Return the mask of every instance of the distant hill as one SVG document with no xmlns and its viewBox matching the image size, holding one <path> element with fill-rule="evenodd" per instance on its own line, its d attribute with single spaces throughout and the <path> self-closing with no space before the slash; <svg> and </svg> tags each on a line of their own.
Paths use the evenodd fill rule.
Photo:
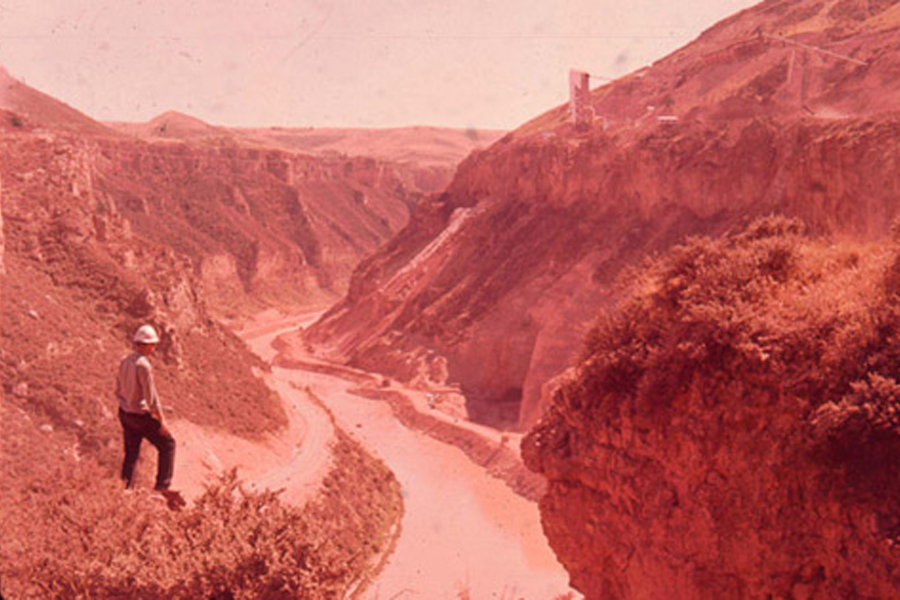
<svg viewBox="0 0 900 600">
<path fill-rule="evenodd" d="M 487 147 L 507 132 L 498 130 L 459 129 L 421 126 L 392 128 L 304 128 L 282 127 L 254 128 L 233 128 L 211 125 L 197 118 L 175 111 L 168 111 L 145 123 L 109 122 L 105 124 L 118 132 L 146 139 L 188 140 L 213 144 L 229 141 L 238 143 L 316 155 L 332 155 L 363 156 L 401 164 L 413 164 L 423 168 L 452 169 L 474 150 Z"/>
<path fill-rule="evenodd" d="M 0 67 L 0 108 L 10 112 L 10 118 L 20 127 L 38 127 L 49 128 L 77 133 L 96 135 L 118 135 L 113 130 L 62 102 L 29 86 L 10 75 L 6 68 Z"/>
<path fill-rule="evenodd" d="M 105 123 L 111 128 L 121 132 L 138 137 L 183 140 L 199 140 L 209 138 L 217 138 L 230 137 L 231 135 L 227 130 L 214 126 L 194 117 L 175 111 L 167 111 L 145 123 L 113 122 Z"/>
<path fill-rule="evenodd" d="M 440 166 L 458 163 L 474 150 L 489 146 L 506 132 L 498 130 L 455 129 L 419 126 L 413 127 L 374 129 L 344 128 L 270 128 L 238 129 L 232 130 L 251 140 L 284 148 L 313 153 L 335 152 L 350 155 L 361 155 L 401 163 L 414 163 L 424 166 Z"/>
</svg>

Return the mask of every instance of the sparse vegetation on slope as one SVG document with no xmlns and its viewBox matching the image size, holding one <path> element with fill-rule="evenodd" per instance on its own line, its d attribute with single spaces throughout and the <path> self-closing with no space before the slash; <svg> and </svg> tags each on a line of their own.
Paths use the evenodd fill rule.
<svg viewBox="0 0 900 600">
<path fill-rule="evenodd" d="M 272 492 L 250 492 L 242 488 L 234 470 L 211 484 L 190 508 L 175 514 L 146 493 L 124 493 L 119 485 L 88 466 L 68 465 L 73 470 L 59 473 L 57 482 L 35 482 L 21 493 L 25 495 L 14 510 L 24 512 L 13 531 L 3 532 L 4 592 L 15 598 L 237 598 L 343 598 L 350 588 L 363 581 L 389 543 L 389 535 L 403 511 L 398 484 L 384 464 L 372 458 L 344 434 L 340 434 L 334 449 L 335 462 L 320 494 L 301 509 L 287 506 Z"/>
<path fill-rule="evenodd" d="M 900 477 L 900 430 L 897 426 L 900 369 L 900 298 L 896 274 L 900 258 L 897 248 L 829 244 L 804 238 L 796 221 L 769 217 L 724 240 L 700 238 L 678 247 L 631 278 L 631 295 L 618 311 L 602 319 L 588 338 L 582 361 L 572 379 L 555 396 L 553 406 L 524 442 L 525 461 L 550 479 L 550 490 L 541 503 L 547 535 L 576 584 L 591 599 L 667 595 L 720 597 L 773 596 L 851 597 L 892 595 L 900 582 Z"/>
</svg>

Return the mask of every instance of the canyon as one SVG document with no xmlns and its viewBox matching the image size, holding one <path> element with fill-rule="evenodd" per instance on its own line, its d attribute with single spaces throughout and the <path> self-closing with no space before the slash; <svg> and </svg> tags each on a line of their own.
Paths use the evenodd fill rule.
<svg viewBox="0 0 900 600">
<path fill-rule="evenodd" d="M 281 489 L 281 501 L 325 520 L 323 564 L 353 564 L 322 597 L 427 594 L 431 597 L 505 596 L 610 598 L 891 597 L 900 586 L 899 487 L 900 269 L 895 222 L 900 208 L 898 88 L 893 83 L 900 68 L 900 3 L 888 0 L 768 0 L 716 24 L 682 49 L 587 94 L 587 122 L 574 123 L 566 106 L 554 108 L 509 133 L 410 128 L 376 131 L 304 128 L 225 128 L 170 111 L 146 123 L 100 123 L 0 72 L 0 176 L 3 208 L 2 491 L 7 499 L 4 564 L 26 565 L 5 573 L 26 582 L 28 546 L 53 502 L 68 506 L 84 501 L 54 489 L 53 480 L 116 472 L 117 431 L 107 399 L 110 370 L 137 324 L 153 322 L 163 333 L 156 372 L 190 465 L 179 482 L 193 503 L 208 502 L 199 479 L 242 467 L 252 490 Z"/>
<path fill-rule="evenodd" d="M 548 478 L 549 490 L 541 500 L 542 524 L 554 549 L 585 597 L 806 597 L 889 596 L 898 584 L 893 528 L 894 429 L 855 422 L 848 414 L 880 415 L 891 409 L 897 365 L 874 350 L 890 337 L 897 320 L 886 315 L 875 332 L 864 330 L 865 315 L 892 311 L 891 292 L 881 287 L 893 271 L 869 263 L 893 251 L 888 242 L 898 210 L 896 86 L 887 85 L 900 62 L 900 4 L 844 0 L 832 2 L 764 2 L 710 28 L 695 41 L 653 65 L 596 89 L 587 98 L 593 121 L 579 128 L 563 105 L 538 117 L 464 161 L 443 193 L 417 205 L 407 226 L 355 272 L 348 294 L 303 335 L 317 355 L 425 386 L 455 386 L 465 398 L 469 418 L 511 431 L 532 430 L 523 447 L 528 465 Z M 663 320 L 634 353 L 648 352 L 646 374 L 636 379 L 627 360 L 600 383 L 594 373 L 631 340 L 615 338 L 600 348 L 584 347 L 608 318 L 626 330 L 651 318 L 637 311 L 624 324 L 614 319 L 635 289 L 689 285 L 680 279 L 656 281 L 645 276 L 645 260 L 690 246 L 694 236 L 779 238 L 757 219 L 771 213 L 794 217 L 814 239 L 832 240 L 833 249 L 806 246 L 799 253 L 827 256 L 848 243 L 846 265 L 860 278 L 807 265 L 798 257 L 799 279 L 778 297 L 786 303 L 796 291 L 807 308 L 793 317 L 798 324 L 816 314 L 819 296 L 841 298 L 848 305 L 832 306 L 835 326 L 857 327 L 869 346 L 833 341 L 855 357 L 834 359 L 878 367 L 827 371 L 834 378 L 820 396 L 779 382 L 775 362 L 761 374 L 732 371 L 707 345 L 682 372 L 656 358 L 657 345 L 675 354 L 666 360 L 678 364 L 680 321 Z M 732 311 L 734 323 L 708 325 L 725 336 L 759 310 L 779 315 L 780 307 L 754 308 L 755 296 L 720 307 L 731 290 L 723 276 L 708 310 Z M 832 331 L 797 325 L 812 349 L 830 344 Z M 757 331 L 747 344 L 788 336 L 773 325 Z M 794 356 L 800 381 L 813 376 L 817 362 Z M 793 285 L 814 286 L 819 279 L 844 281 L 844 287 L 797 291 Z M 856 287 L 886 303 L 873 313 Z M 618 398 L 623 407 L 607 415 L 605 397 Z M 635 304 L 670 302 L 649 293 Z M 643 417 L 657 403 L 669 408 Z M 708 315 L 689 315 L 701 326 Z"/>
<path fill-rule="evenodd" d="M 78 154 L 85 172 L 72 195 L 91 194 L 102 210 L 110 210 L 125 219 L 131 231 L 190 258 L 194 273 L 204 288 L 213 315 L 226 318 L 275 306 L 319 306 L 331 304 L 346 291 L 351 271 L 359 261 L 389 239 L 407 221 L 409 210 L 421 197 L 445 185 L 464 152 L 494 139 L 498 132 L 460 132 L 435 129 L 368 133 L 369 148 L 384 158 L 339 152 L 350 148 L 339 139 L 364 135 L 353 130 L 331 132 L 326 149 L 293 141 L 308 139 L 309 131 L 249 132 L 213 127 L 189 116 L 169 112 L 145 124 L 101 124 L 16 80 L 4 71 L 0 75 L 0 107 L 8 111 L 5 132 L 10 139 L 63 136 Z M 397 149 L 411 147 L 433 150 L 421 165 L 412 162 Z M 15 175 L 20 178 L 34 175 L 27 169 Z"/>
<path fill-rule="evenodd" d="M 244 141 L 139 138 L 98 122 L 2 73 L 0 78 L 0 180 L 2 184 L 2 368 L 4 437 L 0 467 L 4 499 L 3 593 L 13 597 L 56 595 L 158 594 L 165 585 L 178 597 L 213 592 L 199 584 L 187 558 L 187 581 L 164 565 L 143 564 L 136 575 L 121 576 L 130 555 L 111 561 L 95 559 L 143 526 L 141 541 L 167 553 L 147 529 L 180 527 L 145 493 L 121 497 L 114 480 L 120 458 L 120 435 L 110 388 L 115 364 L 128 349 L 131 333 L 140 323 L 152 323 L 162 335 L 153 370 L 180 448 L 176 483 L 191 503 L 183 519 L 214 519 L 209 493 L 236 484 L 219 478 L 238 467 L 254 502 L 273 502 L 269 489 L 292 485 L 273 511 L 297 510 L 290 523 L 314 522 L 312 530 L 288 544 L 313 550 L 304 567 L 287 575 L 308 591 L 334 597 L 365 588 L 402 516 L 402 500 L 392 472 L 335 424 L 332 434 L 314 401 L 271 379 L 271 364 L 253 354 L 232 330 L 252 314 L 285 306 L 305 312 L 326 304 L 342 293 L 353 265 L 403 224 L 410 204 L 449 176 L 458 148 L 478 141 L 478 135 L 427 129 L 418 143 L 439 148 L 424 167 L 329 151 L 320 156 Z M 151 468 L 146 460 L 139 472 L 138 488 L 148 487 Z M 234 560 L 217 545 L 204 560 Z M 442 152 L 441 135 L 457 140 Z M 532 532 L 540 535 L 532 504 Z M 394 143 L 375 136 L 386 149 Z"/>
</svg>

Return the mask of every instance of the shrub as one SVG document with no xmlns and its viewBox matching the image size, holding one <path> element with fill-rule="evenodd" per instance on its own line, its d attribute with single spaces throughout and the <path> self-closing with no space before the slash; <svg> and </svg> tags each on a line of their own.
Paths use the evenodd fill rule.
<svg viewBox="0 0 900 600">
<path fill-rule="evenodd" d="M 581 382 L 568 396 L 581 398 L 596 407 L 615 408 L 624 402 L 644 413 L 665 407 L 699 375 L 748 375 L 776 369 L 775 353 L 790 351 L 783 343 L 794 334 L 793 315 L 773 312 L 770 305 L 805 283 L 798 265 L 803 259 L 799 243 L 800 225 L 793 221 L 772 217 L 755 222 L 746 232 L 723 240 L 695 239 L 673 250 L 669 256 L 646 265 L 643 271 L 631 275 L 632 292 L 615 315 L 602 317 L 587 338 Z"/>
<path fill-rule="evenodd" d="M 770 217 L 755 222 L 745 232 L 720 240 L 696 238 L 631 274 L 631 292 L 616 313 L 601 317 L 587 338 L 579 379 L 562 392 L 562 400 L 575 409 L 595 409 L 607 415 L 625 409 L 649 415 L 666 408 L 692 385 L 700 385 L 707 402 L 716 402 L 725 387 L 739 385 L 758 390 L 747 398 L 761 398 L 776 391 L 797 396 L 815 406 L 848 393 L 852 383 L 865 378 L 869 368 L 881 368 L 884 373 L 900 375 L 900 356 L 896 345 L 900 312 L 884 284 L 884 258 L 872 251 L 861 261 L 858 250 L 804 239 L 800 223 L 781 217 Z"/>
<path fill-rule="evenodd" d="M 328 542 L 315 536 L 322 531 L 299 510 L 281 503 L 274 492 L 253 493 L 242 488 L 234 470 L 208 486 L 194 505 L 180 513 L 173 513 L 148 493 L 123 493 L 118 483 L 108 480 L 94 481 L 85 473 L 54 491 L 41 486 L 34 489 L 41 501 L 30 509 L 36 536 L 28 540 L 27 555 L 4 556 L 7 581 L 29 582 L 20 591 L 23 597 L 106 598 L 129 597 L 158 598 L 297 598 L 305 594 L 318 598 L 337 597 L 350 578 L 339 555 L 328 552 Z M 50 530 L 39 527 L 43 522 L 56 525 Z"/>
<path fill-rule="evenodd" d="M 402 509 L 397 482 L 381 463 L 364 454 L 347 439 L 340 437 L 335 449 L 335 469 L 325 479 L 324 492 L 301 509 L 281 503 L 276 492 L 252 492 L 243 488 L 234 470 L 212 482 L 190 508 L 175 513 L 149 491 L 124 492 L 119 482 L 104 478 L 100 469 L 87 463 L 25 485 L 4 516 L 3 573 L 5 594 L 18 598 L 308 598 L 338 598 L 370 574 L 372 560 L 386 550 L 389 528 L 396 522 Z M 344 499 L 335 503 L 334 494 Z"/>
</svg>

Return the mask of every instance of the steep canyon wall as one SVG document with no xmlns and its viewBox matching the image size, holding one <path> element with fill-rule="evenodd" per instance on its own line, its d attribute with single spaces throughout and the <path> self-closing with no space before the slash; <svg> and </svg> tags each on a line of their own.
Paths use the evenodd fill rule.
<svg viewBox="0 0 900 600">
<path fill-rule="evenodd" d="M 409 227 L 373 258 L 363 263 L 346 298 L 310 332 L 311 341 L 326 344 L 330 351 L 362 366 L 407 378 L 424 377 L 462 383 L 474 416 L 527 427 L 538 418 L 543 383 L 570 366 L 589 324 L 616 296 L 615 278 L 624 268 L 693 234 L 720 234 L 745 224 L 754 216 L 777 212 L 801 217 L 814 232 L 865 238 L 883 236 L 896 213 L 900 183 L 892 141 L 900 132 L 900 118 L 890 117 L 834 121 L 808 119 L 786 124 L 770 118 L 731 123 L 727 128 L 691 124 L 657 126 L 627 146 L 618 145 L 616 135 L 599 130 L 578 137 L 535 135 L 500 143 L 466 162 L 445 194 L 417 207 Z"/>
<path fill-rule="evenodd" d="M 507 426 L 527 427 L 539 417 L 545 383 L 571 365 L 589 322 L 616 297 L 615 277 L 644 257 L 696 234 L 721 234 L 748 223 L 756 215 L 783 213 L 801 218 L 813 232 L 869 239 L 884 235 L 898 208 L 896 86 L 889 85 L 900 66 L 900 9 L 897 4 L 843 0 L 832 3 L 768 1 L 721 22 L 670 56 L 591 92 L 589 102 L 594 121 L 582 129 L 568 123 L 566 106 L 546 112 L 463 163 L 444 194 L 418 206 L 408 228 L 358 270 L 348 296 L 308 336 L 328 355 L 408 379 L 459 383 L 469 398 L 473 417 Z"/>
<path fill-rule="evenodd" d="M 317 158 L 275 150 L 264 150 L 237 146 L 219 147 L 194 146 L 179 142 L 152 142 L 107 139 L 96 142 L 96 188 L 131 222 L 136 231 L 190 257 L 214 304 L 233 311 L 243 303 L 286 305 L 312 305 L 328 303 L 345 289 L 353 266 L 406 223 L 409 207 L 420 194 L 407 187 L 406 175 L 398 169 L 368 158 Z"/>
</svg>

